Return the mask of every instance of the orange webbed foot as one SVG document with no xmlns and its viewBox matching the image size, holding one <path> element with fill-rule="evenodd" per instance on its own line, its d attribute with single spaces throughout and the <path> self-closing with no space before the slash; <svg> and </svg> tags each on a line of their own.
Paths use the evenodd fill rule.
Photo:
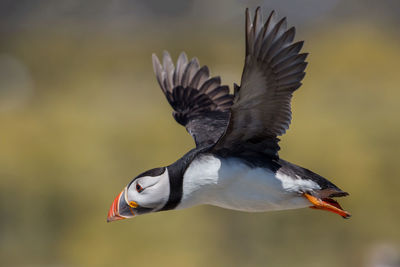
<svg viewBox="0 0 400 267">
<path fill-rule="evenodd" d="M 312 194 L 303 193 L 303 196 L 314 205 L 309 208 L 318 209 L 329 211 L 337 214 L 341 216 L 346 219 L 350 218 L 351 214 L 346 211 L 343 210 L 339 204 L 339 203 L 334 200 L 330 198 L 327 198 L 321 199 L 311 195 Z"/>
</svg>

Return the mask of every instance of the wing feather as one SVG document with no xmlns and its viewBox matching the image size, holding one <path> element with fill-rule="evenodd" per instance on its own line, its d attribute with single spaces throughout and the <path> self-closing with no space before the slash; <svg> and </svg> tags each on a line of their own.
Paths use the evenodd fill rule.
<svg viewBox="0 0 400 267">
<path fill-rule="evenodd" d="M 301 86 L 301 81 L 304 77 L 307 64 L 305 61 L 307 53 L 298 54 L 303 46 L 303 41 L 293 43 L 295 36 L 295 27 L 287 28 L 286 17 L 278 20 L 274 11 L 272 11 L 264 24 L 259 7 L 258 7 L 252 20 L 250 14 L 246 9 L 246 57 L 240 87 L 235 87 L 234 103 L 231 107 L 231 117 L 226 131 L 223 137 L 219 140 L 214 149 L 216 151 L 227 151 L 231 154 L 238 153 L 254 153 L 263 153 L 273 157 L 277 157 L 279 136 L 285 133 L 289 126 L 292 118 L 291 107 L 291 99 L 294 91 Z"/>
<path fill-rule="evenodd" d="M 216 143 L 225 131 L 229 120 L 230 112 L 230 108 L 233 102 L 233 96 L 229 94 L 229 86 L 221 86 L 221 81 L 219 77 L 210 77 L 208 66 L 201 67 L 196 57 L 189 61 L 185 53 L 181 53 L 178 59 L 175 67 L 168 52 L 163 52 L 163 63 L 161 64 L 157 56 L 153 54 L 153 66 L 158 82 L 168 101 L 173 108 L 173 116 L 177 122 L 186 127 L 187 131 L 193 136 L 197 147 L 208 146 Z"/>
</svg>

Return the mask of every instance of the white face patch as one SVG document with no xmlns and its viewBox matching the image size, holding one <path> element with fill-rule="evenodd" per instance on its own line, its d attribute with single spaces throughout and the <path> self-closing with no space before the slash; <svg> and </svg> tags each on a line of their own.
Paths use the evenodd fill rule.
<svg viewBox="0 0 400 267">
<path fill-rule="evenodd" d="M 304 192 L 318 190 L 322 188 L 318 185 L 318 184 L 311 180 L 307 179 L 302 179 L 296 175 L 297 177 L 295 178 L 278 171 L 276 174 L 276 178 L 280 180 L 282 182 L 282 186 L 286 191 L 291 192 Z"/>
<path fill-rule="evenodd" d="M 146 176 L 140 177 L 134 180 L 129 186 L 127 193 L 127 199 L 128 203 L 132 201 L 137 203 L 140 207 L 149 208 L 156 210 L 161 209 L 165 205 L 168 200 L 170 192 L 170 187 L 168 171 L 166 167 L 164 173 L 158 176 Z"/>
</svg>

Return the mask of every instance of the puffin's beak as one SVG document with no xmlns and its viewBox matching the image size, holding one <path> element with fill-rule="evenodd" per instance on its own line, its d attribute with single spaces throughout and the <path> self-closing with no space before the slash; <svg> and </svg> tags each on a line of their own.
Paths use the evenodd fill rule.
<svg viewBox="0 0 400 267">
<path fill-rule="evenodd" d="M 111 222 L 113 221 L 125 219 L 126 217 L 120 215 L 119 209 L 120 203 L 121 201 L 125 202 L 123 195 L 125 190 L 125 188 L 114 200 L 110 208 L 108 213 L 107 222 Z"/>
</svg>

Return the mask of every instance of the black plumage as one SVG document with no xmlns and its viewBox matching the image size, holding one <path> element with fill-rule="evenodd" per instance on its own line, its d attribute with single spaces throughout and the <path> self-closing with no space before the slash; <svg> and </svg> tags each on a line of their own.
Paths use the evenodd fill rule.
<svg viewBox="0 0 400 267">
<path fill-rule="evenodd" d="M 304 70 L 307 64 L 304 60 L 308 54 L 299 54 L 303 44 L 303 41 L 294 43 L 295 28 L 286 29 L 286 17 L 278 21 L 273 10 L 264 24 L 259 7 L 257 7 L 253 22 L 247 8 L 246 13 L 246 57 L 240 87 L 235 88 L 234 103 L 231 108 L 231 118 L 225 134 L 215 147 L 215 151 L 226 151 L 233 154 L 254 153 L 277 159 L 279 149 L 277 136 L 283 135 L 291 122 L 291 107 L 290 103 L 293 92 L 301 86 L 301 81 L 305 75 Z"/>
<path fill-rule="evenodd" d="M 318 184 L 321 188 L 319 193 L 321 196 L 326 198 L 331 197 L 341 197 L 349 195 L 348 193 L 343 191 L 335 185 L 325 178 L 313 172 L 308 169 L 304 168 L 289 162 L 282 159 L 279 159 L 278 163 L 280 167 L 279 167 L 278 171 L 287 175 L 293 178 L 300 179 L 307 179 L 312 181 Z"/>
<path fill-rule="evenodd" d="M 237 157 L 243 159 L 247 164 L 268 169 L 301 179 L 309 179 L 321 186 L 321 191 L 326 191 L 327 197 L 348 195 L 326 179 L 304 168 L 280 159 L 278 155 L 279 147 L 279 136 L 284 134 L 289 127 L 291 120 L 291 99 L 294 91 L 301 87 L 301 82 L 305 75 L 307 53 L 300 53 L 304 41 L 293 42 L 295 35 L 295 27 L 287 29 L 286 18 L 277 19 L 273 10 L 264 23 L 258 7 L 252 20 L 247 8 L 246 13 L 246 57 L 240 86 L 234 84 L 234 95 L 229 94 L 229 86 L 222 86 L 220 77 L 210 77 L 207 65 L 200 68 L 198 61 L 195 57 L 189 61 L 184 53 L 180 54 L 175 67 L 168 52 L 164 52 L 162 66 L 157 57 L 153 53 L 153 67 L 159 83 L 168 101 L 173 108 L 173 116 L 177 122 L 184 126 L 194 139 L 197 147 L 169 167 L 169 169 L 180 171 L 172 177 L 182 177 L 182 173 L 190 163 L 194 157 L 201 153 L 212 153 L 221 157 Z M 181 192 L 174 192 L 173 197 L 168 203 L 166 209 L 173 207 L 178 201 Z"/>
<path fill-rule="evenodd" d="M 162 66 L 156 55 L 153 54 L 153 66 L 158 81 L 168 101 L 174 110 L 172 115 L 178 123 L 184 126 L 194 139 L 197 147 L 201 147 L 216 143 L 224 132 L 228 123 L 230 112 L 229 110 L 233 102 L 233 97 L 229 92 L 229 87 L 221 85 L 220 77 L 210 77 L 207 65 L 200 68 L 197 58 L 188 61 L 186 54 L 181 52 L 175 68 L 168 52 L 164 52 Z"/>
</svg>

